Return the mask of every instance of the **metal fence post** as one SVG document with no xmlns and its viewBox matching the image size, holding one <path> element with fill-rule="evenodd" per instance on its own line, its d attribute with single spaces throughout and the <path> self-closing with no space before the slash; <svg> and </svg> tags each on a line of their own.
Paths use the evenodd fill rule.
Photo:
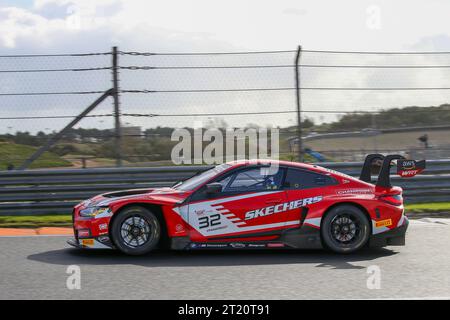
<svg viewBox="0 0 450 320">
<path fill-rule="evenodd" d="M 120 115 L 119 92 L 119 86 L 118 81 L 119 83 L 118 72 L 119 68 L 118 63 L 118 49 L 115 45 L 112 50 L 112 63 L 113 85 L 113 100 L 114 108 L 115 130 L 115 148 L 116 162 L 116 166 L 121 167 L 122 165 L 122 133 L 120 119 Z"/>
<path fill-rule="evenodd" d="M 113 94 L 113 88 L 106 91 L 90 105 L 81 113 L 77 116 L 67 125 L 61 131 L 54 135 L 49 138 L 49 140 L 34 153 L 20 166 L 18 170 L 25 170 L 37 159 L 45 152 L 49 150 L 55 143 L 65 136 L 66 132 L 72 128 L 80 121 L 99 105 L 100 103 Z"/>
<path fill-rule="evenodd" d="M 302 147 L 303 149 L 302 136 L 302 126 L 301 107 L 300 82 L 300 66 L 299 66 L 301 54 L 301 50 L 302 50 L 301 46 L 298 46 L 295 62 L 295 72 L 296 94 L 297 112 L 297 116 L 298 126 L 297 130 L 298 142 L 298 160 L 299 162 L 303 162 L 303 152 Z"/>
</svg>

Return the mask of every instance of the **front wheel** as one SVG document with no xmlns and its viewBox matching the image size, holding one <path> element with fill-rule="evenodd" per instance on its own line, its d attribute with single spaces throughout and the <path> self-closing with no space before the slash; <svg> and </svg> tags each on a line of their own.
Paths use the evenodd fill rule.
<svg viewBox="0 0 450 320">
<path fill-rule="evenodd" d="M 112 240 L 116 247 L 123 253 L 131 255 L 143 255 L 153 250 L 159 243 L 161 236 L 161 227 L 158 218 L 150 211 L 145 208 L 137 206 L 129 207 L 118 213 L 117 217 L 115 217 L 112 223 L 111 232 Z"/>
<path fill-rule="evenodd" d="M 370 234 L 370 229 L 369 220 L 361 209 L 350 205 L 341 205 L 332 209 L 324 218 L 321 228 L 322 239 L 327 247 L 331 250 L 338 253 L 351 253 L 363 247 L 368 241 Z"/>
</svg>

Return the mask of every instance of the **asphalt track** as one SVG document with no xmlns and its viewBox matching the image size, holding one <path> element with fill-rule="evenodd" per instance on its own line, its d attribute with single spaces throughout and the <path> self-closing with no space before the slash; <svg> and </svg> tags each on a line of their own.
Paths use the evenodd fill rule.
<svg viewBox="0 0 450 320">
<path fill-rule="evenodd" d="M 384 249 L 367 249 L 354 255 L 338 255 L 322 251 L 267 251 L 161 252 L 143 257 L 124 256 L 114 251 L 86 251 L 70 248 L 65 244 L 66 236 L 0 237 L 0 299 L 342 299 L 415 298 L 450 299 L 450 219 L 422 219 L 411 223 L 405 247 L 388 247 Z M 81 289 L 68 290 L 66 283 L 68 276 L 66 272 L 69 265 L 79 265 L 81 272 Z M 368 268 L 374 265 L 380 268 L 380 289 L 367 288 Z"/>
</svg>

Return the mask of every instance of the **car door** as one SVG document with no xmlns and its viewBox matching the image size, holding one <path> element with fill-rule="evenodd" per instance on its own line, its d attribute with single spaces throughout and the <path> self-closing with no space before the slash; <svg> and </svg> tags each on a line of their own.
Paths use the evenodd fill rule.
<svg viewBox="0 0 450 320">
<path fill-rule="evenodd" d="M 287 215 L 279 210 L 279 205 L 286 202 L 286 194 L 282 189 L 282 184 L 284 177 L 284 170 L 280 169 L 275 173 L 258 166 L 240 168 L 213 181 L 222 184 L 222 191 L 211 195 L 205 192 L 206 185 L 199 189 L 193 196 L 188 208 L 189 222 L 192 228 L 191 235 L 191 241 L 200 241 L 210 239 L 225 240 L 251 236 L 283 229 L 286 224 Z"/>
<path fill-rule="evenodd" d="M 286 192 L 288 201 L 293 204 L 291 207 L 289 219 L 294 220 L 299 220 L 304 223 L 314 227 L 320 227 L 320 217 L 317 210 L 321 208 L 320 204 L 327 192 L 327 187 L 336 184 L 337 182 L 334 178 L 329 175 L 311 171 L 306 169 L 288 167 L 290 168 L 286 168 L 286 175 L 283 187 Z"/>
</svg>

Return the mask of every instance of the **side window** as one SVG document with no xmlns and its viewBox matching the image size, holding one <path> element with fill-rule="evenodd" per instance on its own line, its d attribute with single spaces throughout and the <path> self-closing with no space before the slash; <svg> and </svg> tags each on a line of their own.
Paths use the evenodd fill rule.
<svg viewBox="0 0 450 320">
<path fill-rule="evenodd" d="M 279 169 L 276 173 L 272 173 L 266 174 L 264 168 L 253 168 L 241 171 L 240 171 L 229 177 L 225 178 L 221 181 L 217 181 L 223 185 L 223 192 L 238 192 L 259 191 L 276 190 L 281 188 L 281 184 L 283 177 L 283 170 Z"/>
<path fill-rule="evenodd" d="M 231 180 L 233 176 L 234 175 L 228 175 L 228 176 L 217 181 L 219 183 L 222 185 L 222 191 L 227 187 Z"/>
<path fill-rule="evenodd" d="M 289 168 L 287 171 L 286 179 L 285 180 L 284 187 L 288 189 L 305 189 L 321 187 L 336 184 L 336 180 L 327 175 L 317 173 L 309 171 Z"/>
</svg>

